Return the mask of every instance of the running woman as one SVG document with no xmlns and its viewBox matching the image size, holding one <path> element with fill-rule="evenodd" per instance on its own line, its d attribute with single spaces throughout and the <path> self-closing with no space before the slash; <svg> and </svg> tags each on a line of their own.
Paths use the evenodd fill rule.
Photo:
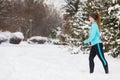
<svg viewBox="0 0 120 80">
<path fill-rule="evenodd" d="M 89 30 L 89 38 L 83 41 L 83 44 L 91 43 L 92 46 L 90 52 L 89 59 L 89 63 L 90 73 L 93 73 L 94 71 L 94 59 L 96 55 L 97 55 L 100 60 L 102 63 L 106 74 L 109 73 L 108 66 L 108 64 L 104 56 L 103 49 L 103 44 L 100 37 L 100 32 L 99 32 L 101 27 L 100 24 L 100 17 L 98 13 L 93 13 L 89 14 L 89 19 L 91 23 L 91 26 Z"/>
</svg>

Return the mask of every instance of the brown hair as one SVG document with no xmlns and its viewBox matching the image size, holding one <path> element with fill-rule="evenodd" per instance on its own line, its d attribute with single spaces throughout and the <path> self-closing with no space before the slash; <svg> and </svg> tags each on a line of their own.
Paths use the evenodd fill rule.
<svg viewBox="0 0 120 80">
<path fill-rule="evenodd" d="M 101 22 L 100 15 L 96 12 L 92 13 L 88 15 L 93 18 L 97 23 L 100 31 L 101 28 Z"/>
<path fill-rule="evenodd" d="M 93 13 L 97 16 L 97 19 L 95 20 L 97 23 L 100 31 L 101 27 L 101 20 L 100 16 L 97 12 Z"/>
</svg>

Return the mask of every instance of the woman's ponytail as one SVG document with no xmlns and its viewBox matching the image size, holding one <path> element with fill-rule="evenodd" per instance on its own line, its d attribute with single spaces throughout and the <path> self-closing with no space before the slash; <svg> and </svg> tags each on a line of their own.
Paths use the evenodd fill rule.
<svg viewBox="0 0 120 80">
<path fill-rule="evenodd" d="M 98 25 L 100 31 L 101 27 L 101 20 L 100 16 L 96 11 L 95 14 L 97 17 L 96 21 Z"/>
</svg>

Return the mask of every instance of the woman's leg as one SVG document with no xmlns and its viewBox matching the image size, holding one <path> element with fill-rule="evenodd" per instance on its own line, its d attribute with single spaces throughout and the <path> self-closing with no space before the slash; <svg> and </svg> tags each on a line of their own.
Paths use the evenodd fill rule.
<svg viewBox="0 0 120 80">
<path fill-rule="evenodd" d="M 90 73 L 93 73 L 94 71 L 94 58 L 96 55 L 95 51 L 94 46 L 92 46 L 90 52 L 89 59 L 89 63 Z"/>
<path fill-rule="evenodd" d="M 104 56 L 103 49 L 103 44 L 101 43 L 99 44 L 97 44 L 97 54 L 103 65 L 103 66 L 106 74 L 107 73 L 109 72 L 108 68 L 108 64 Z"/>
</svg>

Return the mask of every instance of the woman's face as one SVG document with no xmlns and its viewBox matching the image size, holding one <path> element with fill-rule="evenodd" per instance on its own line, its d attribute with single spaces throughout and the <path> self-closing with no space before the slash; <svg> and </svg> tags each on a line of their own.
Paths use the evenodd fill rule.
<svg viewBox="0 0 120 80">
<path fill-rule="evenodd" d="M 95 20 L 91 17 L 89 15 L 89 20 L 90 22 L 94 22 Z"/>
</svg>

